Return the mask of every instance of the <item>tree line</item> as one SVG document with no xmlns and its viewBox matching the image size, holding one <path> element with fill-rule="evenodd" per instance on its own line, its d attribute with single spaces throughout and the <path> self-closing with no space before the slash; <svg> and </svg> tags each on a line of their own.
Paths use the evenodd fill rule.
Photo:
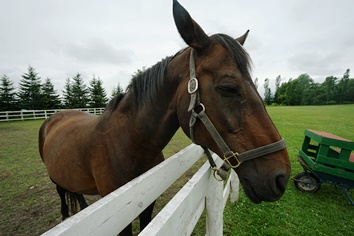
<svg viewBox="0 0 354 236">
<path fill-rule="evenodd" d="M 341 78 L 330 76 L 326 77 L 323 83 L 317 83 L 307 74 L 302 74 L 295 79 L 290 79 L 286 82 L 281 83 L 281 78 L 280 74 L 276 79 L 275 84 L 275 90 L 274 95 L 269 87 L 269 78 L 265 79 L 264 84 L 264 101 L 266 105 L 292 105 L 290 106 L 299 105 L 321 105 L 344 104 L 354 103 L 354 79 L 350 77 L 350 69 L 347 69 Z M 254 82 L 258 83 L 258 79 Z"/>
<path fill-rule="evenodd" d="M 62 109 L 83 108 L 89 107 L 94 108 L 105 107 L 108 101 L 108 97 L 105 89 L 104 89 L 102 80 L 94 75 L 89 82 L 89 86 L 86 85 L 80 73 L 78 73 L 71 78 L 67 78 L 65 83 L 64 90 L 62 90 L 63 96 L 60 96 L 52 83 L 50 78 L 46 78 L 44 82 L 42 83 L 41 79 L 33 67 L 29 66 L 28 71 L 22 75 L 17 92 L 11 79 L 6 75 L 1 76 L 0 93 L 0 111 L 34 110 Z M 111 98 L 124 91 L 119 84 L 114 88 L 111 94 Z"/>
<path fill-rule="evenodd" d="M 80 72 L 71 78 L 67 78 L 62 93 L 61 97 L 54 86 L 49 77 L 42 83 L 41 79 L 33 67 L 29 66 L 28 71 L 22 75 L 17 92 L 11 79 L 5 75 L 1 76 L 0 93 L 0 111 L 35 110 L 86 108 L 90 107 L 93 108 L 105 107 L 109 99 L 103 85 L 102 80 L 94 75 L 89 82 L 89 86 L 86 85 Z M 307 74 L 302 74 L 295 79 L 290 78 L 287 82 L 281 83 L 282 79 L 280 75 L 275 79 L 275 92 L 273 93 L 269 86 L 270 79 L 266 78 L 263 85 L 264 89 L 264 104 L 269 105 L 321 105 L 354 103 L 354 79 L 350 77 L 350 69 L 347 69 L 341 78 L 330 76 L 326 77 L 323 83 L 317 83 Z M 111 98 L 123 91 L 119 83 L 111 93 Z M 146 68 L 138 70 L 133 76 L 143 72 Z M 258 89 L 258 78 L 256 78 L 254 84 Z"/>
</svg>

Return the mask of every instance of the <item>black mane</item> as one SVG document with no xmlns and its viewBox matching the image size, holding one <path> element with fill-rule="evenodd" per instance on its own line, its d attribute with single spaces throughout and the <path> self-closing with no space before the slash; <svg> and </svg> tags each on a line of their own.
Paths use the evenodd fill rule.
<svg viewBox="0 0 354 236">
<path fill-rule="evenodd" d="M 121 93 L 117 95 L 111 100 L 109 102 L 106 106 L 105 109 L 105 111 L 109 111 L 111 112 L 115 110 L 118 106 L 118 105 L 123 98 L 124 98 L 125 94 L 126 93 Z"/>
<path fill-rule="evenodd" d="M 165 76 L 166 69 L 168 65 L 171 61 L 177 54 L 175 56 L 167 57 L 150 68 L 134 76 L 131 81 L 127 88 L 127 93 L 134 92 L 135 102 L 136 106 L 139 107 L 143 106 L 145 104 L 150 104 L 155 101 L 160 90 L 163 85 L 163 81 Z"/>
<path fill-rule="evenodd" d="M 127 94 L 134 93 L 135 104 L 137 108 L 141 108 L 144 104 L 150 104 L 156 101 L 159 92 L 163 85 L 163 81 L 165 76 L 166 69 L 169 63 L 177 56 L 187 49 L 183 49 L 173 56 L 167 57 L 156 64 L 150 68 L 142 72 L 135 75 L 132 79 L 126 90 Z M 252 81 L 250 74 L 251 60 L 248 54 L 240 44 L 236 40 L 229 36 L 224 34 L 215 34 L 210 37 L 211 39 L 216 41 L 228 50 L 232 55 L 234 59 L 238 66 L 243 78 L 247 79 L 250 81 Z M 121 94 L 111 100 L 105 109 L 113 111 L 119 105 L 120 100 L 125 96 Z"/>
</svg>

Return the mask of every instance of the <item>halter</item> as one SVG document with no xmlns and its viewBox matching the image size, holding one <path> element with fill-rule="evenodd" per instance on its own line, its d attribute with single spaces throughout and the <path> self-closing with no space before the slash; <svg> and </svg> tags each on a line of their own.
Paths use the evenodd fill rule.
<svg viewBox="0 0 354 236">
<path fill-rule="evenodd" d="M 197 119 L 200 119 L 222 152 L 224 156 L 222 157 L 223 161 L 227 163 L 228 166 L 223 165 L 222 169 L 227 171 L 230 167 L 235 168 L 239 167 L 243 162 L 262 156 L 279 151 L 285 148 L 286 146 L 285 140 L 283 138 L 279 141 L 263 146 L 247 151 L 242 153 L 234 152 L 230 149 L 217 130 L 205 112 L 205 107 L 200 101 L 200 97 L 198 89 L 198 80 L 196 76 L 195 66 L 194 49 L 192 49 L 190 55 L 190 79 L 188 83 L 188 92 L 191 97 L 189 106 L 188 110 L 191 114 L 189 125 L 190 129 L 190 136 L 193 143 L 197 144 L 194 135 L 194 127 L 196 123 Z M 223 178 L 222 174 L 226 176 L 226 173 L 218 173 L 224 171 L 220 170 L 217 170 L 214 162 L 209 151 L 207 147 L 202 147 L 208 157 L 210 163 L 213 169 Z M 234 159 L 236 163 L 235 165 L 230 164 L 232 159 Z"/>
</svg>

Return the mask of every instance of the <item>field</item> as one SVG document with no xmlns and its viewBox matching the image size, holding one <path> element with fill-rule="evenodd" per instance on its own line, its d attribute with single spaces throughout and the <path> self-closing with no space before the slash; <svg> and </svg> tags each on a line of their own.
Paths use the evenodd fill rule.
<svg viewBox="0 0 354 236">
<path fill-rule="evenodd" d="M 38 154 L 37 135 L 39 127 L 43 121 L 27 121 L 23 122 L 16 122 L 0 123 L 0 235 L 39 235 L 60 222 L 60 203 L 54 187 L 48 177 L 44 166 Z M 354 233 L 354 207 L 350 206 L 349 202 L 341 190 L 337 189 L 333 186 L 323 184 L 318 192 L 314 194 L 300 192 L 295 188 L 292 180 L 290 180 L 284 198 L 274 203 L 264 203 L 257 205 L 250 202 L 241 191 L 239 203 L 235 205 L 227 204 L 224 214 L 224 235 L 349 235 Z M 295 158 L 303 140 L 303 132 L 305 128 L 315 129 L 330 132 L 354 141 L 354 105 L 344 105 L 342 106 L 273 107 L 267 107 L 268 111 L 279 131 L 286 140 L 292 166 L 292 177 L 303 170 Z M 191 143 L 183 133 L 179 130 L 164 151 L 165 156 L 169 156 Z M 194 170 L 190 170 L 184 178 L 180 180 L 158 199 L 157 211 L 175 194 Z M 193 235 L 204 235 L 204 223 L 202 219 L 196 228 Z M 98 197 L 89 197 L 88 200 L 91 204 Z M 354 198 L 354 189 L 349 192 Z"/>
</svg>

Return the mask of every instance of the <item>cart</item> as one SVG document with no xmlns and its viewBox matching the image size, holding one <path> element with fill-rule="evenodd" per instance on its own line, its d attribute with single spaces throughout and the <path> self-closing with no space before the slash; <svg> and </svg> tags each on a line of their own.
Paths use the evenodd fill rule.
<svg viewBox="0 0 354 236">
<path fill-rule="evenodd" d="M 342 190 L 349 200 L 351 205 L 354 206 L 354 202 L 349 193 L 350 189 L 354 188 L 354 142 L 350 140 L 340 137 L 330 133 L 307 129 L 304 132 L 305 136 L 304 141 L 298 155 L 298 160 L 303 167 L 304 171 L 293 177 L 294 183 L 296 188 L 302 191 L 309 192 L 315 192 L 319 190 L 322 183 L 326 183 L 331 184 Z"/>
</svg>

